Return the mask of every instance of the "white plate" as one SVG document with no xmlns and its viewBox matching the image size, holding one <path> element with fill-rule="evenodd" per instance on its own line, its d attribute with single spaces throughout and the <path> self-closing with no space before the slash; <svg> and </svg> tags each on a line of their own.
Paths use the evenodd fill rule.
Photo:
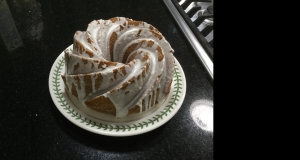
<svg viewBox="0 0 300 160">
<path fill-rule="evenodd" d="M 103 121 L 94 118 L 86 114 L 78 109 L 70 100 L 68 96 L 66 96 L 64 84 L 61 78 L 61 73 L 62 75 L 65 71 L 64 51 L 57 58 L 54 63 L 51 69 L 49 77 L 49 88 L 52 99 L 54 103 L 60 112 L 69 120 L 76 125 L 82 128 L 91 132 L 103 135 L 112 136 L 131 136 L 140 134 L 148 132 L 157 128 L 164 124 L 172 118 L 177 112 L 181 106 L 183 102 L 186 92 L 186 81 L 184 73 L 182 67 L 175 57 L 175 65 L 173 81 L 171 87 L 170 93 L 166 100 L 161 105 L 158 109 L 149 115 L 140 119 L 127 122 L 111 122 Z M 68 48 L 72 48 L 71 44 Z"/>
</svg>

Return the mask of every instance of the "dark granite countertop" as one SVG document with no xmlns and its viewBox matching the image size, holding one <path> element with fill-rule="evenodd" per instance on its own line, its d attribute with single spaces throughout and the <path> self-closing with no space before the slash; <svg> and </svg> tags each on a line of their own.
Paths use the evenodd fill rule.
<svg viewBox="0 0 300 160">
<path fill-rule="evenodd" d="M 159 0 L 96 0 L 92 1 L 48 0 L 6 0 L 17 30 L 22 41 L 18 41 L 18 35 L 14 36 L 16 49 L 8 51 L 2 36 L 0 47 L 0 103 L 0 159 L 125 159 L 182 159 L 213 160 L 213 106 L 209 106 L 213 101 L 213 88 L 205 77 L 199 61 L 195 58 L 194 53 L 171 16 L 163 2 Z M 102 19 L 108 19 L 116 16 L 125 17 L 150 23 L 158 29 L 170 43 L 175 52 L 174 55 L 183 68 L 186 78 L 186 96 L 180 109 L 168 122 L 154 130 L 138 135 L 126 137 L 113 137 L 92 133 L 77 126 L 64 117 L 52 101 L 49 91 L 48 82 L 50 70 L 54 62 L 61 52 L 73 42 L 73 35 L 78 30 L 86 30 L 87 24 L 93 20 Z M 0 32 L 3 36 L 7 32 L 3 26 L 12 25 L 5 21 L 7 17 L 2 16 Z M 24 44 L 17 48 L 17 44 Z M 6 1 L 0 0 L 1 4 Z"/>
</svg>

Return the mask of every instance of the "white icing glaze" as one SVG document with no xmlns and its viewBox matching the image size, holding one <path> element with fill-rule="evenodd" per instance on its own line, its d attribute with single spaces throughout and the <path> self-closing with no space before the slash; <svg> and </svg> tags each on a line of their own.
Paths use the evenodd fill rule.
<svg viewBox="0 0 300 160">
<path fill-rule="evenodd" d="M 66 67 L 65 82 L 67 90 L 81 102 L 81 105 L 85 106 L 85 101 L 102 96 L 110 99 L 116 109 L 116 117 L 123 117 L 127 115 L 129 110 L 135 106 L 139 106 L 140 112 L 148 110 L 155 105 L 155 102 L 160 103 L 164 102 L 165 96 L 169 90 L 169 86 L 172 81 L 174 64 L 173 53 L 174 52 L 170 45 L 157 29 L 145 22 L 135 21 L 122 17 L 118 17 L 108 20 L 94 20 L 89 24 L 86 32 L 77 31 L 74 36 L 74 41 L 73 50 L 65 50 Z M 116 38 L 111 42 L 112 37 Z M 114 48 L 110 48 L 112 43 Z"/>
</svg>

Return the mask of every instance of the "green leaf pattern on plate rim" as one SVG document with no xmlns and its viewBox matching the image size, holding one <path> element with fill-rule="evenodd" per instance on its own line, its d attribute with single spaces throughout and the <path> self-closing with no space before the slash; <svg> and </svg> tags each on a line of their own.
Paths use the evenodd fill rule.
<svg viewBox="0 0 300 160">
<path fill-rule="evenodd" d="M 55 66 L 54 74 L 53 77 L 53 81 L 54 93 L 59 102 L 61 107 L 69 114 L 77 120 L 91 127 L 97 127 L 97 129 L 101 129 L 110 131 L 114 130 L 115 131 L 121 131 L 125 132 L 126 130 L 129 131 L 132 129 L 135 130 L 139 129 L 143 129 L 143 127 L 148 127 L 151 123 L 151 125 L 155 125 L 153 124 L 160 121 L 159 120 L 164 118 L 164 116 L 167 116 L 168 112 L 172 112 L 173 106 L 174 105 L 176 105 L 176 101 L 179 101 L 180 95 L 182 88 L 181 80 L 181 76 L 176 65 L 175 64 L 174 71 L 174 78 L 176 79 L 173 79 L 174 85 L 174 92 L 171 98 L 171 99 L 161 112 L 153 117 L 148 119 L 148 121 L 144 121 L 140 123 L 129 125 L 113 125 L 101 123 L 97 123 L 84 117 L 70 107 L 66 101 L 61 91 L 60 86 L 61 70 L 64 65 L 65 61 L 63 56 L 59 61 L 57 66 Z"/>
</svg>

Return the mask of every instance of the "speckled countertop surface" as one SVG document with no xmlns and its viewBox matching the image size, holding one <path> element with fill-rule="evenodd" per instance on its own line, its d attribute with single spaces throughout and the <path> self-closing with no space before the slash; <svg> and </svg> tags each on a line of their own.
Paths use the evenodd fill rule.
<svg viewBox="0 0 300 160">
<path fill-rule="evenodd" d="M 0 45 L 0 103 L 0 159 L 126 159 L 189 159 L 213 160 L 213 104 L 213 88 L 205 77 L 199 61 L 195 58 L 194 53 L 182 34 L 163 2 L 158 0 L 113 0 L 109 1 L 99 0 L 90 2 L 86 1 L 30 0 L 26 1 L 6 0 L 16 27 L 22 40 L 23 46 L 8 52 L 2 39 Z M 186 96 L 180 109 L 168 122 L 156 129 L 140 135 L 125 137 L 113 137 L 96 134 L 85 130 L 75 125 L 63 116 L 55 106 L 50 96 L 48 85 L 48 80 L 51 67 L 59 54 L 73 42 L 73 36 L 76 30 L 86 30 L 87 24 L 93 20 L 102 19 L 108 19 L 117 16 L 121 16 L 144 21 L 153 25 L 164 35 L 175 51 L 174 55 L 181 65 L 185 73 L 187 85 Z"/>
</svg>

